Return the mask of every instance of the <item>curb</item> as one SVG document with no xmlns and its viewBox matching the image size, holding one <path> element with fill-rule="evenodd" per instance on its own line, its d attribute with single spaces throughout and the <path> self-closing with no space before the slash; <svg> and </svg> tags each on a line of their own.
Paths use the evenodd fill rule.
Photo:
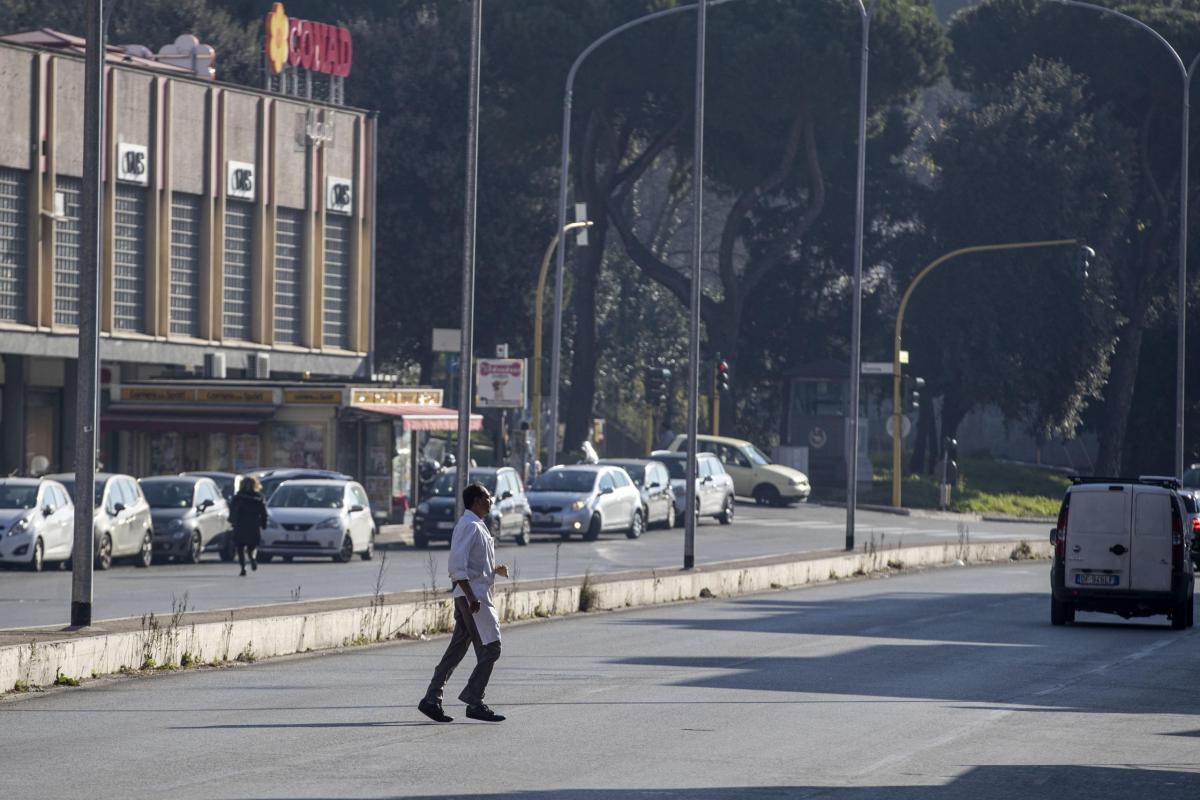
<svg viewBox="0 0 1200 800">
<path fill-rule="evenodd" d="M 1054 524 L 1057 518 L 1045 516 L 1025 516 L 993 513 L 953 512 L 928 509 L 898 508 L 890 506 L 857 503 L 856 508 L 861 510 L 920 518 L 956 520 L 971 522 L 1002 522 L 1039 524 L 1043 523 Z M 846 503 L 826 502 L 818 502 L 817 505 L 835 508 L 846 508 Z"/>
<path fill-rule="evenodd" d="M 107 675 L 261 659 L 449 632 L 453 626 L 453 605 L 446 593 L 425 591 L 211 612 L 178 613 L 163 619 L 151 616 L 101 622 L 102 628 L 77 631 L 49 628 L 5 632 L 8 644 L 0 647 L 0 693 Z M 1050 558 L 1052 548 L 1048 541 L 1011 540 L 998 542 L 945 544 L 782 556 L 709 564 L 695 570 L 645 571 L 551 581 L 524 582 L 500 588 L 493 598 L 502 622 L 569 615 L 583 611 L 639 607 L 713 597 L 727 597 L 785 589 L 900 569 L 967 563 L 1009 562 L 1023 541 L 1027 546 L 1026 558 Z"/>
</svg>

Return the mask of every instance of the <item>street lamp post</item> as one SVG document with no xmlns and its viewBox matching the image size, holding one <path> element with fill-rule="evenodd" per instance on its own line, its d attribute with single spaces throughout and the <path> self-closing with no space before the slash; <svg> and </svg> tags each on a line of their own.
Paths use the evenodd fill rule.
<svg viewBox="0 0 1200 800">
<path fill-rule="evenodd" d="M 532 390 L 532 413 L 534 417 L 533 433 L 535 458 L 540 457 L 541 437 L 541 369 L 542 357 L 543 305 L 542 299 L 544 295 L 549 262 L 562 236 L 556 235 L 551 241 L 546 250 L 540 267 L 535 298 L 535 318 Z M 571 230 L 591 226 L 593 222 L 588 220 L 569 223 L 562 228 L 563 234 Z"/>
<path fill-rule="evenodd" d="M 1120 11 L 1080 0 L 1052 0 L 1062 5 L 1087 9 L 1115 17 L 1138 27 L 1150 34 L 1169 51 L 1181 73 L 1182 81 L 1182 112 L 1179 197 L 1180 211 L 1178 254 L 1177 299 L 1178 303 L 1176 398 L 1174 468 L 1176 477 L 1181 477 L 1184 469 L 1184 439 L 1186 320 L 1187 288 L 1186 284 L 1189 156 L 1190 121 L 1190 86 L 1200 55 L 1195 56 L 1190 66 L 1186 66 L 1176 49 L 1157 31 L 1145 23 Z"/>
<path fill-rule="evenodd" d="M 1079 244 L 1077 239 L 1063 239 L 973 246 L 958 249 L 942 255 L 923 268 L 913 279 L 904 292 L 898 310 L 895 324 L 893 362 L 892 453 L 892 506 L 897 508 L 901 506 L 901 395 L 901 335 L 903 319 L 913 291 L 930 272 L 947 261 L 966 254 L 1065 246 Z"/>
<path fill-rule="evenodd" d="M 855 512 L 857 498 L 860 388 L 861 382 L 861 320 L 865 171 L 867 96 L 870 21 L 878 0 L 872 0 L 869 10 L 858 0 L 862 34 L 861 40 L 857 162 L 852 311 L 850 389 L 847 440 L 847 491 L 845 549 L 850 552 L 855 547 Z"/>
</svg>

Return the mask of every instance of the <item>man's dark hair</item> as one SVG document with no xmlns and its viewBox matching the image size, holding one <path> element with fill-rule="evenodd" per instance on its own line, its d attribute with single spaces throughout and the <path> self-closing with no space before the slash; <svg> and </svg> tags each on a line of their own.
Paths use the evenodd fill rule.
<svg viewBox="0 0 1200 800">
<path fill-rule="evenodd" d="M 463 491 L 462 496 L 464 507 L 469 510 L 482 497 L 488 495 L 488 490 L 480 482 L 473 482 L 466 487 Z"/>
</svg>

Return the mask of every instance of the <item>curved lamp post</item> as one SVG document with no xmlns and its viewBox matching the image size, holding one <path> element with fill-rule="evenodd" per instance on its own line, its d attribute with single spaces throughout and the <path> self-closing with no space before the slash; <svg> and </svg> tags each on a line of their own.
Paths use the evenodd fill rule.
<svg viewBox="0 0 1200 800">
<path fill-rule="evenodd" d="M 1061 5 L 1083 8 L 1114 17 L 1134 25 L 1147 32 L 1168 50 L 1180 71 L 1183 85 L 1180 167 L 1180 220 L 1179 227 L 1177 297 L 1178 309 L 1176 397 L 1175 443 L 1174 462 L 1175 476 L 1181 479 L 1184 466 L 1185 359 L 1186 345 L 1186 311 L 1187 291 L 1186 282 L 1189 154 L 1190 112 L 1190 84 L 1200 58 L 1199 54 L 1187 67 L 1177 51 L 1161 34 L 1145 23 L 1120 11 L 1080 0 L 1050 0 Z"/>
<path fill-rule="evenodd" d="M 901 335 L 902 325 L 907 306 L 914 290 L 931 271 L 946 262 L 959 256 L 974 253 L 1066 246 L 1079 244 L 1077 239 L 1063 239 L 973 246 L 961 248 L 942 255 L 923 268 L 912 280 L 903 294 L 899 307 L 895 324 L 893 361 L 892 456 L 892 507 L 901 508 L 901 423 Z"/>
</svg>

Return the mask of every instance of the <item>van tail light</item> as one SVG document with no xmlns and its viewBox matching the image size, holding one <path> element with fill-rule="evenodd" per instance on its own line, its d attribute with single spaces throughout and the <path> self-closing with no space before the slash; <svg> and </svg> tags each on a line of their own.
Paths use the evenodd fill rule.
<svg viewBox="0 0 1200 800">
<path fill-rule="evenodd" d="M 1172 510 L 1172 556 L 1173 564 L 1177 566 L 1182 563 L 1184 556 L 1184 544 L 1183 525 L 1181 516 L 1177 508 Z"/>
<path fill-rule="evenodd" d="M 1057 525 L 1057 535 L 1055 538 L 1055 558 L 1061 561 L 1065 559 L 1065 542 L 1068 518 L 1068 508 L 1065 504 L 1059 514 Z"/>
<path fill-rule="evenodd" d="M 1192 531 L 1194 536 L 1200 537 L 1200 516 L 1192 517 Z"/>
</svg>

